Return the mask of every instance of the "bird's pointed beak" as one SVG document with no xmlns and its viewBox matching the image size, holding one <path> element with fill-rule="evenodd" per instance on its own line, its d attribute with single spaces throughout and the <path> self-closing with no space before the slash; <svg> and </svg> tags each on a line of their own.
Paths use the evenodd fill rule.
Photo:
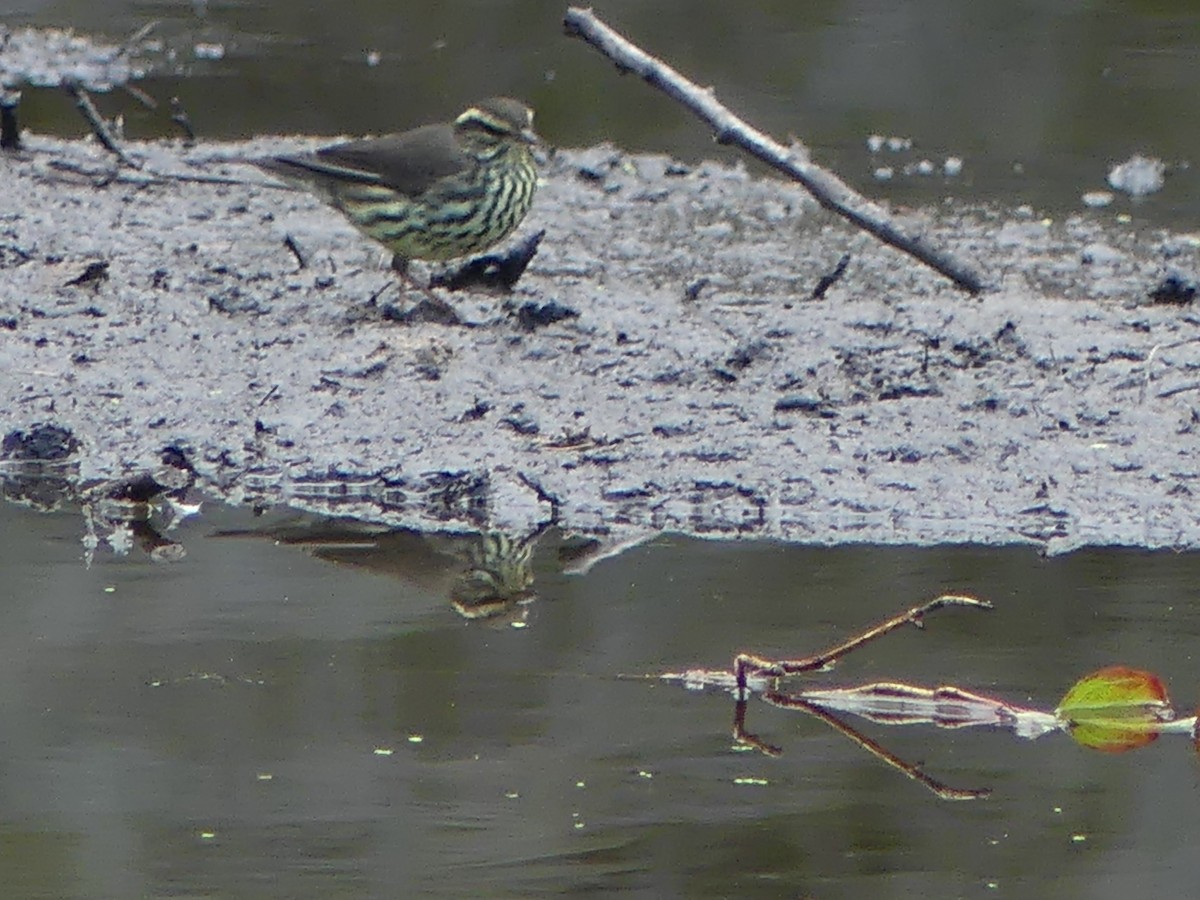
<svg viewBox="0 0 1200 900">
<path fill-rule="evenodd" d="M 520 131 L 520 137 L 529 144 L 535 146 L 541 146 L 545 143 L 540 136 L 530 127 L 526 127 Z"/>
</svg>

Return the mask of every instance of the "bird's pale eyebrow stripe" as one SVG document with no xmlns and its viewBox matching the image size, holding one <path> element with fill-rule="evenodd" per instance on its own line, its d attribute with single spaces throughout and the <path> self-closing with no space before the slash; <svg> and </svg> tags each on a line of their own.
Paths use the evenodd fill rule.
<svg viewBox="0 0 1200 900">
<path fill-rule="evenodd" d="M 512 133 L 512 125 L 486 112 L 473 108 L 465 112 L 456 120 L 457 124 L 463 124 L 471 122 L 496 135 L 502 136 Z"/>
<path fill-rule="evenodd" d="M 493 115 L 476 107 L 471 107 L 461 114 L 456 121 L 462 123 L 469 121 L 476 121 L 490 127 L 496 127 L 497 120 Z"/>
</svg>

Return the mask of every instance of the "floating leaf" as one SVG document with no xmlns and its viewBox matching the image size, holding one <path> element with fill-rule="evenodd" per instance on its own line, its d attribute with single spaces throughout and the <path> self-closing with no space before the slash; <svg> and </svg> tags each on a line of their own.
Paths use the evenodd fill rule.
<svg viewBox="0 0 1200 900">
<path fill-rule="evenodd" d="M 1151 673 L 1123 666 L 1112 666 L 1094 672 L 1081 679 L 1071 688 L 1058 707 L 1059 713 L 1075 719 L 1078 712 L 1113 714 L 1118 716 L 1149 708 L 1160 710 L 1167 707 L 1168 700 L 1166 691 L 1160 679 Z"/>
<path fill-rule="evenodd" d="M 1158 677 L 1150 673 L 1122 666 L 1113 666 L 1094 672 L 1078 681 L 1065 696 L 1056 711 L 1058 718 L 1065 723 L 1073 737 L 1082 745 L 1106 752 L 1122 752 L 1146 745 L 1157 738 L 1164 722 L 1174 717 L 1164 686 Z"/>
</svg>

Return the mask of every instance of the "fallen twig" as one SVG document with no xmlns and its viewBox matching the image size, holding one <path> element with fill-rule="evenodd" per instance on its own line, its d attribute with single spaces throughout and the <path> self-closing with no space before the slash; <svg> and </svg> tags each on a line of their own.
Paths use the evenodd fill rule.
<svg viewBox="0 0 1200 900">
<path fill-rule="evenodd" d="M 123 92 L 147 109 L 153 111 L 158 109 L 158 101 L 142 89 L 131 83 L 126 83 L 119 86 Z"/>
<path fill-rule="evenodd" d="M 286 234 L 284 240 L 285 246 L 293 255 L 297 261 L 299 270 L 306 269 L 308 265 L 307 259 L 291 234 Z"/>
<path fill-rule="evenodd" d="M 1157 397 L 1165 399 L 1183 393 L 1200 390 L 1200 382 L 1191 382 L 1162 391 L 1157 394 Z"/>
<path fill-rule="evenodd" d="M 120 183 L 142 186 L 167 184 L 176 182 L 189 183 L 245 186 L 249 183 L 243 179 L 230 176 L 222 176 L 202 174 L 159 172 L 149 172 L 143 168 L 134 173 L 125 173 L 98 168 L 83 162 L 63 159 L 51 159 L 48 164 L 50 169 L 87 178 L 100 180 L 101 184 Z M 280 185 L 273 183 L 254 181 L 254 187 L 278 189 Z M 55 178 L 47 180 L 68 180 Z"/>
<path fill-rule="evenodd" d="M 17 150 L 21 147 L 19 128 L 17 117 L 17 109 L 21 95 L 19 91 L 0 88 L 0 149 L 11 150 Z"/>
<path fill-rule="evenodd" d="M 581 38 L 615 62 L 621 71 L 631 71 L 690 109 L 713 128 L 718 142 L 735 144 L 762 161 L 797 181 L 809 191 L 821 206 L 834 212 L 883 241 L 928 265 L 970 293 L 979 293 L 984 287 L 981 277 L 971 268 L 928 246 L 919 239 L 902 233 L 883 210 L 854 191 L 834 175 L 811 162 L 802 148 L 789 150 L 764 133 L 750 126 L 717 101 L 711 88 L 701 88 L 664 62 L 648 54 L 600 21 L 590 10 L 571 6 L 566 13 L 563 25 L 568 36 Z"/>
<path fill-rule="evenodd" d="M 137 52 L 145 38 L 156 28 L 159 23 L 158 20 L 150 20 L 138 29 L 127 38 L 120 48 L 118 54 L 120 56 L 130 56 Z"/>
<path fill-rule="evenodd" d="M 119 145 L 116 139 L 94 105 L 89 94 L 77 81 L 64 81 L 64 87 L 67 91 L 73 97 L 80 112 L 88 122 L 93 132 L 102 145 L 114 155 L 125 165 L 134 169 L 140 169 L 139 165 L 126 154 Z"/>
<path fill-rule="evenodd" d="M 170 101 L 171 115 L 171 120 L 182 132 L 184 136 L 184 145 L 190 147 L 195 143 L 195 133 L 189 116 L 183 107 L 181 102 L 178 97 L 172 97 Z"/>
<path fill-rule="evenodd" d="M 789 660 L 773 660 L 747 653 L 738 654 L 734 662 L 734 671 L 739 697 L 744 696 L 747 688 L 747 677 L 751 675 L 773 679 L 777 679 L 822 668 L 861 646 L 907 624 L 923 627 L 923 616 L 946 606 L 964 606 L 986 609 L 993 608 L 990 602 L 962 595 L 942 595 L 932 600 L 886 620 L 855 635 L 846 641 L 817 654 L 805 658 Z"/>
<path fill-rule="evenodd" d="M 844 253 L 832 271 L 822 276 L 817 285 L 811 293 L 811 298 L 815 300 L 822 300 L 827 291 L 843 277 L 851 258 L 850 253 Z"/>
</svg>

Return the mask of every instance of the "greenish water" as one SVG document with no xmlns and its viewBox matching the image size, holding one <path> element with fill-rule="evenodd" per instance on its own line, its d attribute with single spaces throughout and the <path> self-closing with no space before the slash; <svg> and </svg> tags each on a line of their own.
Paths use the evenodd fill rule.
<svg viewBox="0 0 1200 900">
<path fill-rule="evenodd" d="M 817 549 L 750 542 L 716 543 L 665 536 L 575 574 L 565 574 L 551 545 L 532 556 L 534 601 L 498 623 L 464 620 L 447 602 L 449 563 L 402 540 L 386 562 L 341 565 L 275 540 L 278 518 L 210 505 L 171 534 L 187 552 L 173 564 L 98 550 L 85 565 L 83 520 L 74 512 L 42 514 L 0 505 L 5 583 L 0 649 L 0 846 L 8 897 L 212 897 L 235 898 L 627 895 L 652 897 L 1187 896 L 1194 879 L 1196 765 L 1189 740 L 1169 734 L 1141 751 L 1115 756 L 1089 751 L 1059 733 L 1028 742 L 1005 732 L 855 724 L 864 734 L 953 788 L 992 788 L 986 801 L 944 802 L 814 719 L 751 702 L 746 725 L 785 752 L 776 759 L 732 748 L 732 699 L 619 676 L 726 664 L 738 649 L 800 656 L 943 590 L 969 591 L 996 602 L 993 613 L 945 612 L 859 651 L 819 680 L 832 685 L 892 680 L 955 685 L 1048 709 L 1085 672 L 1116 662 L 1153 670 L 1165 680 L 1182 710 L 1195 705 L 1194 653 L 1200 645 L 1197 557 L 1120 551 L 1041 559 L 1029 549 Z"/>
<path fill-rule="evenodd" d="M 755 123 L 778 136 L 796 135 L 810 145 L 818 158 L 868 193 L 910 204 L 933 204 L 948 196 L 969 201 L 1025 202 L 1054 213 L 1079 209 L 1082 192 L 1103 188 L 1109 166 L 1139 152 L 1187 165 L 1200 139 L 1194 86 L 1200 79 L 1200 13 L 1191 2 L 1019 2 L 1003 4 L 941 0 L 794 3 L 638 2 L 614 0 L 595 12 L 648 50 L 660 54 Z M 593 50 L 561 33 L 565 4 L 543 0 L 457 0 L 436 4 L 371 0 L 184 4 L 28 0 L 0 15 L 7 24 L 68 25 L 121 37 L 156 18 L 157 32 L 178 55 L 176 63 L 144 84 L 159 99 L 179 95 L 201 136 L 221 138 L 273 132 L 378 133 L 447 117 L 474 99 L 499 92 L 522 96 L 537 107 L 541 132 L 551 141 L 571 147 L 609 140 L 634 151 L 660 151 L 688 158 L 736 155 L 715 147 L 706 129 L 673 102 L 634 78 L 623 78 Z M 1132 209 L 1139 217 L 1189 228 L 1200 194 L 1191 168 L 1177 168 L 1165 191 Z M 25 100 L 24 121 L 33 128 L 83 133 L 66 97 L 33 91 Z M 148 113 L 127 99 L 110 98 L 106 111 L 123 111 L 132 136 L 171 133 L 167 110 Z M 904 166 L 927 158 L 938 166 L 951 155 L 966 162 L 959 177 L 902 175 Z M 871 133 L 912 138 L 912 153 L 869 155 L 864 143 Z M 880 184 L 871 175 L 881 165 L 897 170 L 894 180 Z M 221 58 L 196 57 L 197 44 L 220 48 Z M 1129 211 L 1127 199 L 1112 211 Z"/>
<path fill-rule="evenodd" d="M 1200 644 L 1200 557 L 1124 550 L 1082 552 L 1047 561 L 1028 548 L 819 548 L 662 537 L 571 575 L 549 537 L 532 553 L 533 601 L 496 620 L 467 620 L 452 607 L 458 562 L 444 544 L 403 536 L 384 560 L 275 543 L 283 515 L 209 506 L 170 535 L 187 553 L 174 563 L 153 562 L 140 550 L 86 553 L 79 511 L 40 513 L 1 504 L 0 676 L 0 873 L 11 898 L 529 896 L 761 897 L 1184 897 L 1194 890 L 1197 768 L 1189 741 L 1171 736 L 1121 757 L 1092 753 L 1060 734 L 1025 742 L 1008 733 L 858 724 L 867 735 L 949 785 L 992 788 L 987 801 L 945 803 L 816 720 L 751 703 L 747 726 L 785 751 L 777 760 L 731 748 L 731 699 L 618 676 L 726 664 L 737 650 L 800 656 L 943 590 L 972 592 L 996 602 L 992 614 L 947 613 L 865 649 L 821 679 L 841 685 L 888 679 L 959 686 L 1050 709 L 1081 674 L 1118 662 L 1160 674 L 1182 710 L 1196 706 L 1195 655 Z M 793 132 L 866 193 L 920 206 L 951 198 L 1074 212 L 1112 164 L 1138 150 L 1181 163 L 1200 145 L 1194 85 L 1200 80 L 1200 15 L 1190 3 L 951 2 L 873 3 L 620 3 L 596 11 L 779 137 Z M 5 24 L 68 25 L 122 37 L 153 17 L 180 64 L 143 85 L 158 98 L 179 94 L 201 136 L 223 138 L 270 132 L 375 133 L 441 118 L 479 96 L 509 92 L 534 102 L 545 137 L 568 146 L 611 140 L 629 149 L 734 159 L 673 103 L 560 33 L 560 3 L 151 3 L 21 1 L 0 12 Z M 917 152 L 894 160 L 964 158 L 963 175 L 874 180 L 865 137 L 874 132 L 912 137 Z M 1178 168 L 1161 194 L 1104 212 L 1190 229 L 1199 195 L 1192 169 Z M 26 91 L 21 121 L 34 130 L 83 133 L 68 99 L 52 91 Z M 172 134 L 168 118 L 117 96 L 100 99 L 133 136 Z M 222 59 L 197 59 L 196 44 L 221 45 Z"/>
</svg>

